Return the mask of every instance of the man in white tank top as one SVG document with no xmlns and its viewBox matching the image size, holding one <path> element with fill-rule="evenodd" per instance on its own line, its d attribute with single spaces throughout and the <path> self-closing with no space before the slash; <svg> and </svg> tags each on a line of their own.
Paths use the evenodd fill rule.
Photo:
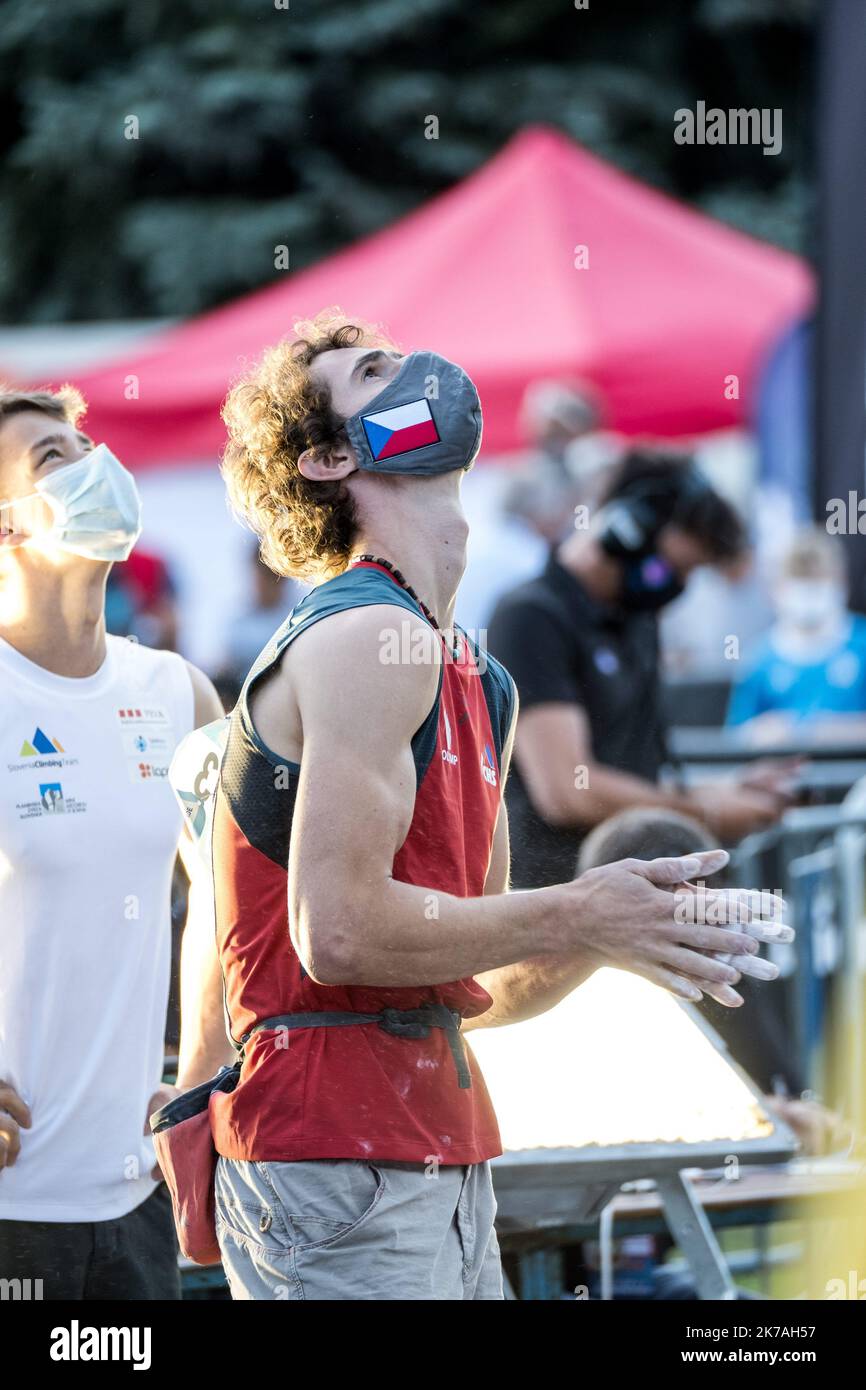
<svg viewBox="0 0 866 1390">
<path fill-rule="evenodd" d="M 155 1165 L 146 1117 L 173 1092 L 161 1084 L 170 963 L 170 884 L 182 823 L 166 775 L 176 745 L 192 728 L 222 715 L 211 682 L 179 656 L 105 634 L 104 591 L 112 561 L 127 558 L 140 532 L 140 504 L 133 479 L 103 445 L 96 446 L 77 428 L 84 402 L 67 387 L 60 394 L 0 392 L 0 1280 L 21 1280 L 21 1296 L 38 1297 L 60 1299 L 159 1299 L 180 1297 L 171 1204 Z M 218 968 L 204 913 L 197 938 L 194 891 L 182 956 L 181 1011 L 202 1023 L 184 1041 L 177 1086 L 196 1085 L 228 1060 Z"/>
</svg>

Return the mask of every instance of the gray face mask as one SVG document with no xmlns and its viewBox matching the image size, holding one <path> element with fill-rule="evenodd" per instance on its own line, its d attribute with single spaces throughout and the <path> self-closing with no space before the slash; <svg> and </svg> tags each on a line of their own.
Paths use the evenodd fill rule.
<svg viewBox="0 0 866 1390">
<path fill-rule="evenodd" d="M 479 398 L 474 384 L 462 368 L 433 352 L 420 351 L 409 354 L 396 376 L 367 406 L 346 420 L 344 428 L 361 469 L 377 473 L 428 476 L 471 467 L 481 443 L 482 416 Z"/>
</svg>

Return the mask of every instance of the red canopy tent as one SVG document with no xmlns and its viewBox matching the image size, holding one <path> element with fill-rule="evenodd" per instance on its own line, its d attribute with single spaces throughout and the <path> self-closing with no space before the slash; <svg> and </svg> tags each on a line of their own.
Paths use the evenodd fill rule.
<svg viewBox="0 0 866 1390">
<path fill-rule="evenodd" d="M 225 437 L 218 410 L 228 384 L 264 347 L 292 333 L 293 322 L 331 304 L 387 326 L 401 347 L 431 347 L 460 361 L 479 387 L 485 415 L 484 450 L 490 455 L 519 447 L 518 411 L 525 386 L 541 376 L 588 378 L 603 393 L 609 426 L 631 434 L 685 435 L 738 424 L 745 419 L 745 398 L 762 353 L 778 331 L 807 305 L 811 295 L 810 273 L 799 259 L 720 225 L 620 173 L 554 130 L 536 127 L 523 131 L 478 172 L 397 223 L 319 264 L 164 333 L 144 350 L 75 378 L 91 404 L 87 426 L 136 468 L 163 462 L 194 461 L 217 455 Z M 739 379 L 739 398 L 726 399 L 725 384 L 732 375 Z M 129 377 L 138 377 L 138 399 L 125 399 Z"/>
</svg>

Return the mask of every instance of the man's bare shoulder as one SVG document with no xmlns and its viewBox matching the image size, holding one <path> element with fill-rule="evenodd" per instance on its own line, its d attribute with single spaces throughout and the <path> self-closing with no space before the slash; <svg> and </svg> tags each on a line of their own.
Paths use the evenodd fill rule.
<svg viewBox="0 0 866 1390">
<path fill-rule="evenodd" d="M 292 723 L 292 710 L 297 710 L 306 739 L 314 729 L 346 730 L 350 723 L 357 733 L 366 714 L 383 714 L 395 732 L 413 734 L 429 712 L 437 692 L 441 675 L 442 649 L 438 635 L 422 617 L 396 605 L 378 604 L 344 610 L 314 623 L 291 643 L 273 679 L 269 681 L 259 700 L 271 711 L 280 705 L 283 718 Z"/>
<path fill-rule="evenodd" d="M 377 663 L 381 662 L 383 653 L 392 655 L 400 641 L 421 647 L 427 638 L 426 663 L 419 660 L 416 664 L 437 664 L 441 647 L 434 629 L 417 613 L 397 604 L 379 603 L 348 608 L 318 620 L 292 642 L 288 655 L 296 662 L 325 659 L 328 653 L 364 662 L 370 657 Z"/>
</svg>

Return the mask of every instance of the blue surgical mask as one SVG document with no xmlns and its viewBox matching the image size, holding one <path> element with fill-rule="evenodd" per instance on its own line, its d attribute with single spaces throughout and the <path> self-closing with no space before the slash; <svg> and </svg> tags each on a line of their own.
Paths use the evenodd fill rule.
<svg viewBox="0 0 866 1390">
<path fill-rule="evenodd" d="M 394 379 L 368 404 L 345 421 L 344 429 L 356 456 L 359 469 L 371 472 L 413 476 L 430 476 L 471 467 L 481 443 L 482 415 L 477 389 L 462 368 L 434 352 L 418 351 L 409 354 Z"/>
<path fill-rule="evenodd" d="M 141 533 L 141 501 L 134 478 L 104 444 L 100 444 L 79 461 L 56 469 L 36 483 L 36 492 L 52 510 L 53 524 L 43 536 L 60 549 L 96 561 L 121 561 L 127 559 Z"/>
</svg>

